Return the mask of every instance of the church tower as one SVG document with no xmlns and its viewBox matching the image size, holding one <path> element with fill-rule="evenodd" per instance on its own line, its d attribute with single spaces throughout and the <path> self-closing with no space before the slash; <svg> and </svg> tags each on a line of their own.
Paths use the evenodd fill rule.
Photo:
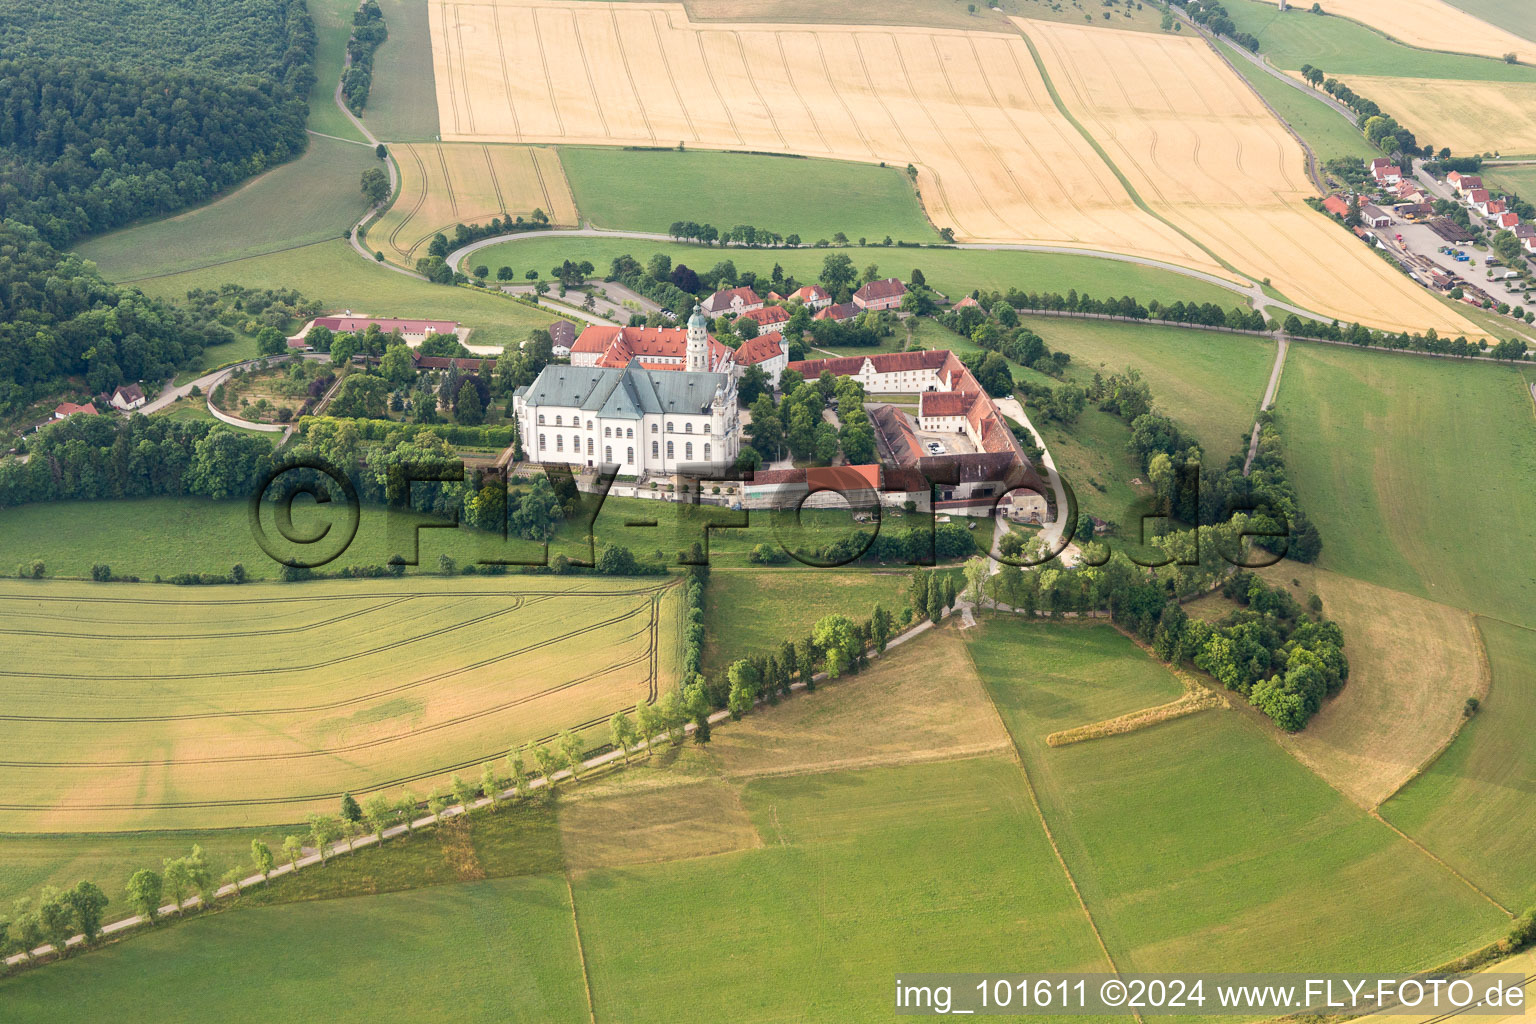
<svg viewBox="0 0 1536 1024">
<path fill-rule="evenodd" d="M 709 371 L 708 358 L 708 339 L 707 322 L 699 305 L 695 305 L 693 312 L 688 321 L 687 326 L 686 356 L 685 369 L 690 372 L 705 372 Z"/>
</svg>

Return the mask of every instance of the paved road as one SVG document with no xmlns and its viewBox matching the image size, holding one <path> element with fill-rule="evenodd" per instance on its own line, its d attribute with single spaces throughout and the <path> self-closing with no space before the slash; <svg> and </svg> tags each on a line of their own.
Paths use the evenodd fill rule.
<svg viewBox="0 0 1536 1024">
<path fill-rule="evenodd" d="M 1277 353 L 1261 405 L 1261 411 L 1266 411 L 1272 407 L 1277 391 L 1288 348 L 1288 342 L 1283 335 L 1277 339 Z M 1256 456 L 1260 433 L 1260 424 L 1256 421 L 1253 427 L 1248 451 L 1243 468 L 1243 476 L 1249 475 L 1252 462 Z"/>
<path fill-rule="evenodd" d="M 1059 544 L 1065 528 L 1066 518 L 1071 512 L 1065 488 L 1053 459 L 1042 438 L 1025 413 L 1022 406 L 1015 397 L 994 398 L 995 403 L 1005 416 L 1017 422 L 1028 430 L 1035 443 L 1042 451 L 1041 460 L 1046 469 L 1048 482 L 1053 491 L 1057 515 L 1053 521 L 1043 526 L 1042 535 L 1051 550 Z"/>
<path fill-rule="evenodd" d="M 193 387 L 199 387 L 203 393 L 207 393 L 220 380 L 235 370 L 249 368 L 264 359 L 272 359 L 276 357 L 260 357 L 217 369 L 179 386 L 168 384 L 154 400 L 141 407 L 137 411 L 146 415 L 159 411 L 190 393 Z"/>
</svg>

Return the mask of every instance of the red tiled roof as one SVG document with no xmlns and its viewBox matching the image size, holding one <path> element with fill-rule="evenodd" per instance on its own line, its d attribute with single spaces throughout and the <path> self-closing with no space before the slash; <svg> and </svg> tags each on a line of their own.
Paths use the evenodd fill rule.
<svg viewBox="0 0 1536 1024">
<path fill-rule="evenodd" d="M 1458 183 L 1458 187 L 1465 189 L 1478 189 L 1482 187 L 1482 180 L 1480 176 L 1476 175 L 1462 175 Z"/>
<path fill-rule="evenodd" d="M 1480 188 L 1471 188 L 1468 194 L 1468 201 L 1475 204 L 1487 202 L 1490 198 L 1489 193 L 1486 189 Z"/>
<path fill-rule="evenodd" d="M 625 366 L 632 358 L 649 359 L 684 359 L 686 355 L 687 330 L 683 328 L 624 327 L 603 325 L 591 325 L 586 327 L 571 346 L 572 354 L 585 353 L 597 353 L 601 355 L 598 366 Z M 710 335 L 709 340 L 709 360 L 711 366 L 717 365 L 721 359 L 730 355 L 731 350 Z M 681 364 L 667 368 L 678 368 Z"/>
<path fill-rule="evenodd" d="M 980 305 L 977 299 L 972 296 L 968 295 L 955 303 L 954 308 L 975 307 Z"/>
<path fill-rule="evenodd" d="M 956 391 L 926 391 L 921 394 L 919 411 L 921 416 L 927 417 L 946 416 L 957 416 L 967 413 L 974 401 L 974 396 Z"/>
<path fill-rule="evenodd" d="M 791 293 L 790 298 L 797 299 L 803 303 L 825 301 L 830 298 L 829 293 L 819 285 L 806 285 Z"/>
<path fill-rule="evenodd" d="M 846 303 L 830 305 L 820 310 L 814 315 L 814 319 L 821 320 L 831 320 L 838 321 L 848 319 L 858 315 L 861 311 L 856 305 L 851 303 Z"/>
<path fill-rule="evenodd" d="M 61 416 L 67 417 L 74 414 L 99 415 L 98 411 L 92 403 L 78 404 L 64 402 L 55 407 L 54 413 L 56 417 Z"/>
<path fill-rule="evenodd" d="M 888 278 L 867 283 L 857 290 L 854 294 L 859 299 L 866 302 L 880 300 L 904 295 L 907 289 L 898 278 Z"/>
<path fill-rule="evenodd" d="M 876 464 L 854 466 L 848 465 L 810 468 L 805 471 L 807 484 L 812 490 L 827 489 L 842 491 L 875 490 L 879 488 L 880 480 L 880 466 Z"/>
<path fill-rule="evenodd" d="M 317 326 L 323 326 L 335 332 L 362 332 L 375 323 L 383 333 L 391 333 L 398 329 L 403 333 L 415 334 L 431 332 L 446 334 L 455 332 L 459 326 L 458 322 L 351 316 L 318 317 L 313 323 Z"/>
<path fill-rule="evenodd" d="M 750 319 L 757 323 L 760 328 L 784 323 L 790 319 L 790 314 L 781 306 L 766 306 L 760 309 L 748 311 L 742 314 L 741 319 Z"/>
<path fill-rule="evenodd" d="M 770 332 L 744 342 L 734 353 L 735 362 L 741 365 L 754 365 L 783 354 L 782 337 L 778 332 Z"/>
<path fill-rule="evenodd" d="M 881 373 L 921 370 L 925 369 L 934 370 L 944 367 L 951 355 L 947 350 L 923 350 L 914 352 L 875 353 L 865 356 L 838 357 L 816 360 L 807 360 L 789 363 L 789 369 L 798 371 L 807 378 L 816 377 L 825 369 L 836 375 L 856 375 L 862 368 L 866 360 L 870 361 L 875 371 Z"/>
<path fill-rule="evenodd" d="M 1342 197 L 1336 196 L 1329 196 L 1323 201 L 1323 205 L 1326 210 L 1342 217 L 1348 215 L 1348 204 Z"/>
<path fill-rule="evenodd" d="M 740 297 L 745 304 L 757 304 L 762 301 L 752 288 L 747 286 L 742 286 L 736 288 L 716 291 L 707 298 L 701 305 L 706 312 L 722 312 L 729 309 L 733 298 Z"/>
</svg>

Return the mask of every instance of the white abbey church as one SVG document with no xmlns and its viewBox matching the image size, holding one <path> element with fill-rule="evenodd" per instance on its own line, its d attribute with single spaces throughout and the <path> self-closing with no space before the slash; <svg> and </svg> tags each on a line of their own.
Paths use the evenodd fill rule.
<svg viewBox="0 0 1536 1024">
<path fill-rule="evenodd" d="M 684 357 L 680 362 L 650 362 L 633 353 L 620 365 L 576 365 L 573 348 L 573 365 L 547 364 L 533 383 L 516 391 L 513 407 L 527 459 L 536 462 L 562 462 L 578 467 L 614 467 L 620 476 L 639 478 L 723 468 L 735 462 L 741 449 L 736 376 L 727 360 L 711 357 L 713 347 L 724 347 L 710 337 L 702 311 L 697 306 L 687 324 Z"/>
</svg>

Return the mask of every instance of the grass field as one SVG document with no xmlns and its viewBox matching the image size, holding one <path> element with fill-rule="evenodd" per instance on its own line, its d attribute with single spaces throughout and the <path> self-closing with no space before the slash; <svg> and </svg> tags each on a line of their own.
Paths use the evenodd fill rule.
<svg viewBox="0 0 1536 1024">
<path fill-rule="evenodd" d="M 1302 606 L 1313 592 L 1322 599 L 1324 614 L 1338 623 L 1344 632 L 1351 673 L 1345 687 L 1299 733 L 1280 736 L 1281 743 L 1303 763 L 1361 807 L 1374 808 L 1394 793 L 1449 742 L 1463 722 L 1463 704 L 1468 697 L 1484 698 L 1488 682 L 1480 641 L 1470 613 L 1306 565 L 1285 561 L 1261 572 L 1272 585 L 1285 587 Z M 1190 614 L 1215 619 L 1232 611 L 1236 605 L 1214 594 L 1186 606 Z"/>
<path fill-rule="evenodd" d="M 1514 33 L 1536 43 L 1536 17 L 1524 0 L 1445 0 L 1450 4 L 1482 20 Z"/>
<path fill-rule="evenodd" d="M 1090 404 L 1071 427 L 1056 421 L 1035 424 L 1054 460 L 1062 478 L 1074 491 L 1080 511 L 1120 525 L 1119 536 L 1109 542 L 1114 550 L 1139 551 L 1147 550 L 1140 542 L 1141 515 L 1153 513 L 1150 499 L 1152 491 L 1135 459 L 1127 449 L 1131 431 L 1124 421 Z M 1150 538 L 1152 525 L 1149 521 L 1147 528 Z"/>
<path fill-rule="evenodd" d="M 1518 823 L 1528 822 L 1536 812 L 1536 763 L 1530 737 L 1536 715 L 1536 632 L 1481 616 L 1477 622 L 1492 666 L 1492 687 L 1482 707 L 1443 756 L 1381 809 L 1385 817 L 1456 866 L 1513 909 L 1524 908 L 1536 900 L 1536 855 Z"/>
<path fill-rule="evenodd" d="M 376 52 L 369 99 L 362 118 L 375 136 L 388 143 L 436 140 L 439 132 L 438 115 L 433 89 L 434 71 L 431 48 L 428 10 L 422 3 L 411 0 L 379 0 L 389 36 Z"/>
<path fill-rule="evenodd" d="M 1200 38 L 1102 31 L 1084 27 L 1034 25 L 1025 26 L 1066 109 L 1082 124 L 1149 207 L 1202 242 L 1216 256 L 1273 286 L 1291 300 L 1321 314 L 1380 327 L 1466 332 L 1472 325 L 1303 203 L 1315 194 L 1296 142 Z"/>
<path fill-rule="evenodd" d="M 1224 5 L 1239 30 L 1255 35 L 1260 40 L 1260 52 L 1278 67 L 1295 71 L 1308 62 L 1330 74 L 1389 75 L 1424 78 L 1500 81 L 1532 81 L 1536 74 L 1530 67 L 1508 65 L 1497 59 L 1460 55 L 1402 45 L 1364 26 L 1341 17 L 1315 17 L 1299 6 L 1283 14 L 1273 4 L 1256 0 L 1234 0 Z"/>
<path fill-rule="evenodd" d="M 293 288 L 333 309 L 365 310 L 372 315 L 390 315 L 457 320 L 475 331 L 471 342 L 477 345 L 514 345 L 525 339 L 530 328 L 547 326 L 556 316 L 487 292 L 432 284 L 368 263 L 340 239 L 190 271 L 142 279 L 134 283 L 146 293 L 168 299 L 180 299 L 192 288 L 214 288 L 231 281 L 253 288 Z M 113 279 L 116 273 L 103 266 L 104 275 Z"/>
<path fill-rule="evenodd" d="M 922 634 L 891 650 L 858 675 L 820 684 L 814 693 L 799 695 L 780 707 L 720 730 L 710 745 L 711 759 L 727 777 L 736 779 L 955 758 L 998 752 L 1008 747 L 1008 735 L 968 659 L 958 629 L 948 626 Z"/>
<path fill-rule="evenodd" d="M 1098 296 L 1131 294 L 1144 302 L 1153 296 L 1218 303 L 1226 308 L 1247 300 L 1233 291 L 1167 270 L 1086 256 L 999 250 L 866 248 L 854 247 L 842 250 L 861 269 L 872 263 L 885 272 L 907 279 L 913 266 L 922 269 L 930 286 L 955 298 L 977 288 L 1068 292 L 1072 289 Z M 493 267 L 509 265 L 519 272 L 532 267 L 547 277 L 550 268 L 567 258 L 591 260 L 600 273 L 605 272 L 614 257 L 628 253 L 644 263 L 653 253 L 667 253 L 677 263 L 704 270 L 728 258 L 741 270 L 750 269 L 766 278 L 775 262 L 804 283 L 816 280 L 831 249 L 712 249 L 694 245 L 594 237 L 528 237 L 479 250 L 474 261 Z"/>
<path fill-rule="evenodd" d="M 1536 77 L 1522 83 L 1431 80 L 1406 78 L 1340 76 L 1357 93 L 1370 97 L 1387 110 L 1403 111 L 1414 130 L 1459 154 L 1491 152 L 1509 155 L 1536 153 Z"/>
<path fill-rule="evenodd" d="M 1097 371 L 1107 376 L 1133 366 L 1141 372 L 1158 406 L 1193 434 L 1218 463 L 1244 445 L 1273 366 L 1275 344 L 1268 339 L 1146 324 L 1132 324 L 1065 318 L 1024 316 L 1020 321 L 1041 335 L 1051 349 L 1069 352 L 1068 377 L 1086 385 Z"/>
<path fill-rule="evenodd" d="M 1372 159 L 1380 154 L 1348 119 L 1321 101 L 1310 97 L 1232 53 L 1231 47 L 1220 43 L 1239 72 L 1269 105 L 1274 108 L 1313 149 L 1321 163 L 1333 158 Z"/>
<path fill-rule="evenodd" d="M 1413 47 L 1431 50 L 1478 55 L 1501 60 L 1507 52 L 1515 52 L 1529 64 L 1536 51 L 1530 42 L 1469 14 L 1444 0 L 1333 0 L 1325 10 L 1330 14 L 1358 22 Z M 1300 15 L 1299 9 L 1291 16 Z"/>
<path fill-rule="evenodd" d="M 76 252 L 96 262 L 107 279 L 129 282 L 150 277 L 227 265 L 247 257 L 276 252 L 343 236 L 367 208 L 357 186 L 363 169 L 379 164 L 367 148 L 311 135 L 306 152 L 299 159 L 276 167 L 219 199 L 176 216 L 141 224 L 79 243 Z"/>
<path fill-rule="evenodd" d="M 711 574 L 705 604 L 705 665 L 720 672 L 738 657 L 776 652 L 782 641 L 807 636 L 813 623 L 825 615 L 837 612 L 866 619 L 877 602 L 894 616 L 907 606 L 907 574 L 896 569 L 877 573 L 867 569 L 838 570 L 803 568 L 772 571 L 724 571 Z"/>
<path fill-rule="evenodd" d="M 585 147 L 564 147 L 559 154 L 583 215 L 596 227 L 665 232 L 674 221 L 691 220 L 727 228 L 743 222 L 784 235 L 797 233 L 808 243 L 842 232 L 851 238 L 867 237 L 877 242 L 888 236 L 899 241 L 932 242 L 938 239 L 900 168 L 832 160 L 798 160 L 753 154 L 701 151 L 641 151 Z"/>
<path fill-rule="evenodd" d="M 1060 117 L 1018 33 L 875 27 L 853 33 L 840 26 L 693 24 L 679 5 L 567 4 L 506 0 L 481 6 L 433 3 L 432 41 L 439 112 L 444 140 L 654 146 L 801 154 L 918 168 L 917 184 L 932 222 L 964 239 L 1026 241 L 1115 249 L 1228 274 L 1196 246 L 1137 207 L 1088 143 Z M 1020 163 L 1052 167 L 1051 175 L 1025 174 Z M 645 72 L 659 65 L 668 69 L 664 76 Z"/>
<path fill-rule="evenodd" d="M 1529 621 L 1536 601 L 1526 497 L 1536 492 L 1536 457 L 1529 442 L 1534 412 L 1525 377 L 1512 368 L 1385 356 L 1331 346 L 1293 346 L 1276 404 L 1289 474 L 1325 541 L 1319 565 L 1378 585 L 1477 612 Z"/>
<path fill-rule="evenodd" d="M 365 143 L 365 138 L 334 103 L 334 91 L 345 62 L 346 46 L 351 33 L 353 15 L 357 8 L 350 0 L 316 0 L 307 5 L 315 25 L 317 40 L 315 59 L 316 82 L 310 93 L 308 128 L 312 131 Z"/>
<path fill-rule="evenodd" d="M 676 596 L 665 582 L 505 577 L 478 586 L 454 580 L 346 581 L 309 584 L 302 594 L 274 587 L 214 588 L 194 593 L 141 585 L 12 582 L 0 590 L 10 636 L 5 702 L 12 789 L 0 816 L 5 832 L 50 832 L 224 826 L 292 821 L 333 804 L 341 792 L 441 786 L 453 770 L 473 774 L 512 744 L 550 737 L 561 728 L 604 725 L 611 712 L 657 696 L 676 677 Z"/>
<path fill-rule="evenodd" d="M 120 1016 L 126 1019 L 193 1022 L 248 1016 L 254 1005 L 274 1021 L 325 1018 L 419 1019 L 443 1012 L 445 994 L 438 984 L 403 983 L 403 970 L 451 980 L 452 1018 L 464 1021 L 572 1021 L 586 1019 L 587 1007 L 568 890 L 561 875 L 548 875 L 220 914 L 173 926 L 76 960 L 0 982 L 8 1021 L 58 1021 L 61 1005 L 73 1016 Z"/>
<path fill-rule="evenodd" d="M 1488 165 L 1484 170 L 1485 180 L 1491 183 L 1497 188 L 1517 193 L 1523 197 L 1536 195 L 1536 165 L 1505 167 L 1497 165 Z"/>
<path fill-rule="evenodd" d="M 503 215 L 528 217 L 538 208 L 555 224 L 573 226 L 577 224 L 577 212 L 555 151 L 544 147 L 462 144 L 396 144 L 392 149 L 402 174 L 399 194 L 386 214 L 368 229 L 367 246 L 399 264 L 414 268 L 416 259 L 426 255 L 426 246 L 435 232 L 444 231 L 451 240 L 456 224 L 483 224 Z"/>
<path fill-rule="evenodd" d="M 1048 749 L 1046 734 L 1168 699 L 1177 686 L 1166 670 L 1107 627 L 1058 627 L 999 622 L 967 634 L 970 650 L 1032 778 L 1047 821 L 1121 971 L 1194 970 L 1412 970 L 1438 963 L 1501 932 L 1508 920 L 1463 883 L 1289 758 L 1254 717 L 1237 710 L 1204 712 L 1118 737 Z"/>
<path fill-rule="evenodd" d="M 576 898 L 598 1019 L 640 1022 L 830 1020 L 889 1020 L 891 977 L 917 962 L 932 970 L 980 970 L 999 959 L 1093 972 L 1107 968 L 1026 798 L 1017 766 L 1004 759 L 970 760 L 756 780 L 741 795 L 766 846 L 709 858 L 583 873 L 575 879 Z"/>
</svg>

